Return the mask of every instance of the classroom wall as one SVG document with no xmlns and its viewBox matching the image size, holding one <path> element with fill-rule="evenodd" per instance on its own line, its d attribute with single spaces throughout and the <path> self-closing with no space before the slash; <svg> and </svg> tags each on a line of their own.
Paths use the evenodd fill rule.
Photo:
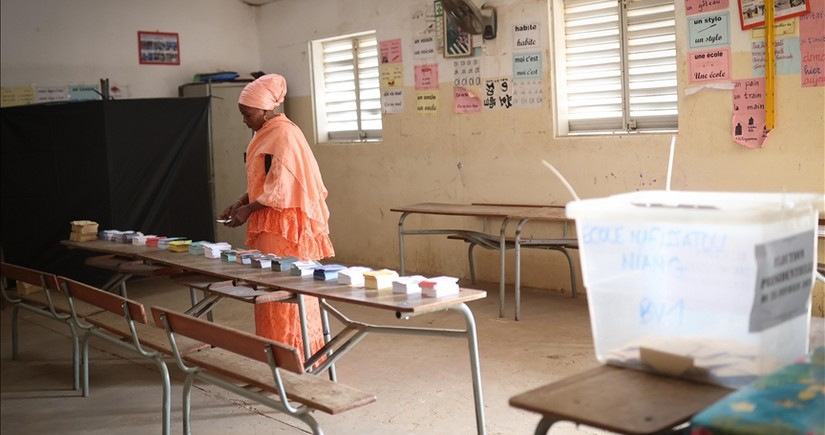
<svg viewBox="0 0 825 435">
<path fill-rule="evenodd" d="M 426 201 L 566 204 L 572 197 L 539 160 L 549 160 L 566 176 L 581 198 L 592 198 L 633 190 L 664 189 L 671 134 L 558 137 L 554 128 L 552 41 L 547 31 L 542 42 L 546 96 L 544 107 L 461 115 L 452 113 L 451 63 L 442 58 L 433 59 L 439 66 L 441 109 L 437 117 L 418 116 L 414 110 L 413 64 L 410 39 L 421 30 L 418 16 L 432 5 L 429 0 L 280 0 L 256 8 L 236 0 L 118 1 L 2 0 L 2 86 L 94 82 L 103 77 L 129 87 L 130 98 L 177 96 L 177 86 L 190 80 L 195 73 L 220 70 L 280 72 L 288 79 L 287 114 L 300 125 L 311 141 L 330 193 L 331 235 L 339 258 L 349 262 L 396 268 L 398 264 L 396 229 L 399 215 L 389 210 L 394 206 Z M 672 187 L 679 190 L 825 192 L 825 88 L 801 88 L 799 74 L 778 75 L 776 127 L 763 149 L 746 149 L 731 140 L 732 95 L 728 90 L 704 90 L 688 96 L 686 21 L 683 1 L 677 1 L 680 127 L 675 150 Z M 374 29 L 380 41 L 401 38 L 404 52 L 405 113 L 384 115 L 384 141 L 367 144 L 316 144 L 314 138 L 308 46 L 309 40 Z M 481 55 L 485 77 L 511 76 L 512 26 L 535 21 L 548 31 L 553 0 L 489 0 L 498 10 L 498 39 L 485 42 Z M 465 245 L 438 236 L 407 239 L 408 269 L 420 273 L 468 276 Z M 142 66 L 137 63 L 136 31 L 141 29 L 181 33 L 181 66 Z M 523 285 L 554 289 L 569 288 L 565 262 L 559 253 L 530 251 L 523 256 Z M 733 79 L 750 78 L 750 33 L 739 30 L 735 2 L 730 2 Z M 479 250 L 477 263 L 481 280 L 496 281 L 498 276 L 496 254 Z M 408 224 L 459 225 L 446 218 L 410 217 Z M 537 225 L 527 229 L 528 234 L 556 234 L 556 230 Z"/>
<path fill-rule="evenodd" d="M 108 78 L 111 85 L 123 89 L 125 98 L 177 97 L 177 86 L 192 81 L 194 74 L 221 71 L 236 71 L 245 75 L 259 69 L 260 53 L 256 30 L 256 8 L 236 0 L 71 0 L 1 0 L 0 5 L 0 57 L 3 87 L 80 85 L 99 84 L 99 80 Z M 179 33 L 181 65 L 141 65 L 138 60 L 138 31 Z"/>
</svg>

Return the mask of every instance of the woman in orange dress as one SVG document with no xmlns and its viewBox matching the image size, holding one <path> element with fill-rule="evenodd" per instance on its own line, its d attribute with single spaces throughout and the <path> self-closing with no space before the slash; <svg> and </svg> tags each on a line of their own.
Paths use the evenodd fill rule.
<svg viewBox="0 0 825 435">
<path fill-rule="evenodd" d="M 221 214 L 221 219 L 231 219 L 225 224 L 233 228 L 247 223 L 246 245 L 251 248 L 281 256 L 293 256 L 303 260 L 317 260 L 334 256 L 328 225 L 329 212 L 325 200 L 328 194 L 323 182 L 316 160 L 300 128 L 285 116 L 274 111 L 283 103 L 286 92 L 286 80 L 276 73 L 262 76 L 245 86 L 239 97 L 239 108 L 244 122 L 254 133 L 246 152 L 247 192 Z M 297 304 L 272 302 L 255 305 L 256 333 L 299 349 L 303 349 Z M 313 353 L 324 345 L 318 299 L 304 296 L 311 348 Z"/>
</svg>

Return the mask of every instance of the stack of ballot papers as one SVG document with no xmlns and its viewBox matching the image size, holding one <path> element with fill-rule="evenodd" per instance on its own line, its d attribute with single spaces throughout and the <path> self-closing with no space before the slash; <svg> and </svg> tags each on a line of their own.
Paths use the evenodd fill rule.
<svg viewBox="0 0 825 435">
<path fill-rule="evenodd" d="M 157 248 L 159 245 L 160 241 L 166 238 L 165 236 L 155 236 L 153 237 L 147 237 L 145 242 L 145 246 Z"/>
<path fill-rule="evenodd" d="M 267 269 L 271 269 L 272 261 L 280 258 L 272 254 L 259 254 L 251 257 L 251 264 L 254 268 Z"/>
<path fill-rule="evenodd" d="M 137 234 L 132 238 L 132 245 L 145 246 L 148 238 L 156 238 L 159 236 L 155 235 L 151 235 Z"/>
<path fill-rule="evenodd" d="M 70 237 L 70 241 L 75 241 L 82 242 L 94 240 L 98 238 L 98 223 L 89 220 L 70 221 L 71 230 Z"/>
<path fill-rule="evenodd" d="M 184 240 L 186 239 L 183 237 L 166 237 L 158 240 L 158 244 L 157 247 L 161 249 L 168 249 L 170 243 L 175 241 Z"/>
<path fill-rule="evenodd" d="M 233 249 L 229 249 L 221 252 L 221 259 L 222 261 L 231 262 L 236 262 L 237 254 L 238 251 Z"/>
<path fill-rule="evenodd" d="M 302 261 L 297 261 L 293 263 L 292 262 L 293 266 L 290 270 L 290 274 L 294 276 L 308 277 L 312 277 L 316 268 L 321 266 L 320 262 L 312 260 L 304 260 Z M 273 266 L 275 264 L 273 261 Z"/>
<path fill-rule="evenodd" d="M 240 264 L 251 265 L 252 261 L 252 257 L 263 254 L 258 250 L 250 249 L 248 250 L 241 250 L 237 251 L 236 256 L 236 262 Z"/>
<path fill-rule="evenodd" d="M 210 242 L 204 241 L 196 241 L 191 243 L 190 244 L 188 250 L 189 254 L 193 255 L 202 256 L 204 255 L 204 244 L 208 243 Z"/>
<path fill-rule="evenodd" d="M 314 280 L 329 281 L 337 281 L 338 272 L 346 268 L 345 266 L 338 264 L 328 264 L 316 268 L 313 273 Z"/>
<path fill-rule="evenodd" d="M 280 257 L 272 261 L 271 266 L 271 270 L 276 271 L 288 271 L 292 269 L 295 265 L 298 260 L 298 258 L 290 256 Z"/>
<path fill-rule="evenodd" d="M 191 240 L 176 240 L 168 242 L 168 250 L 171 252 L 176 252 L 180 253 L 184 252 L 188 252 L 189 246 L 192 242 Z"/>
<path fill-rule="evenodd" d="M 393 293 L 412 295 L 412 294 L 421 294 L 421 289 L 419 285 L 420 282 L 426 279 L 423 275 L 414 275 L 412 276 L 406 276 L 395 278 L 392 283 Z"/>
<path fill-rule="evenodd" d="M 205 257 L 212 259 L 221 259 L 221 253 L 226 250 L 230 250 L 232 248 L 230 244 L 226 242 L 219 242 L 217 243 L 204 243 L 203 248 Z"/>
<path fill-rule="evenodd" d="M 387 269 L 375 270 L 377 271 L 364 272 L 364 277 L 365 281 L 364 286 L 369 289 L 387 289 L 392 288 L 392 281 L 400 276 L 396 271 Z"/>
<path fill-rule="evenodd" d="M 430 297 L 439 297 L 448 295 L 459 294 L 458 278 L 445 276 L 440 276 L 438 277 L 430 278 L 419 282 L 423 295 Z"/>
<path fill-rule="evenodd" d="M 364 272 L 372 271 L 372 269 L 368 267 L 358 266 L 352 266 L 338 272 L 338 283 L 351 286 L 352 287 L 364 287 Z"/>
</svg>

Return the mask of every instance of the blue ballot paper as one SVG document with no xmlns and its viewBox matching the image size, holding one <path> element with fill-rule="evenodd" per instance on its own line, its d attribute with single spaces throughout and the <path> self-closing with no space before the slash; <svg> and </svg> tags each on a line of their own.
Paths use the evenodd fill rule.
<svg viewBox="0 0 825 435">
<path fill-rule="evenodd" d="M 346 268 L 345 266 L 338 264 L 330 264 L 328 265 L 324 265 L 315 269 L 313 275 L 314 279 L 318 280 L 327 281 L 337 280 L 338 276 L 338 272 Z"/>
</svg>

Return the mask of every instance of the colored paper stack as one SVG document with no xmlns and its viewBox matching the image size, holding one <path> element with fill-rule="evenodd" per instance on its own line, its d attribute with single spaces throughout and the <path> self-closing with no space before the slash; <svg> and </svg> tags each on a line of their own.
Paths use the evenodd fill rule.
<svg viewBox="0 0 825 435">
<path fill-rule="evenodd" d="M 236 258 L 236 263 L 247 265 L 251 265 L 253 256 L 259 255 L 263 254 L 258 250 L 250 249 L 248 250 L 241 250 L 237 251 Z"/>
<path fill-rule="evenodd" d="M 222 261 L 231 262 L 236 262 L 237 254 L 238 251 L 233 249 L 229 249 L 221 252 L 221 259 Z"/>
<path fill-rule="evenodd" d="M 299 259 L 295 257 L 287 256 L 288 257 L 283 257 L 273 260 L 271 266 L 271 270 L 276 271 L 288 271 L 292 269 L 295 265 L 298 260 Z"/>
<path fill-rule="evenodd" d="M 221 259 L 221 252 L 231 249 L 231 244 L 224 242 L 219 242 L 217 243 L 206 243 L 203 245 L 204 253 L 205 257 L 212 259 Z"/>
<path fill-rule="evenodd" d="M 72 241 L 82 242 L 94 240 L 98 238 L 97 231 L 98 233 L 98 223 L 88 220 L 70 221 L 71 228 L 70 239 Z"/>
<path fill-rule="evenodd" d="M 440 297 L 459 293 L 458 278 L 445 276 L 441 276 L 422 280 L 419 284 L 424 296 L 433 297 Z"/>
<path fill-rule="evenodd" d="M 168 242 L 168 251 L 173 252 L 181 253 L 189 251 L 189 247 L 192 242 L 191 240 L 176 240 Z"/>
<path fill-rule="evenodd" d="M 421 294 L 421 288 L 419 285 L 420 282 L 426 280 L 425 276 L 417 275 L 412 276 L 405 276 L 394 279 L 392 283 L 393 293 L 412 295 L 412 294 Z"/>
<path fill-rule="evenodd" d="M 188 251 L 190 254 L 199 256 L 204 255 L 204 244 L 208 243 L 210 242 L 204 241 L 195 241 L 197 242 L 192 242 L 189 246 Z"/>
<path fill-rule="evenodd" d="M 372 271 L 372 269 L 368 267 L 356 266 L 352 266 L 338 272 L 338 283 L 351 286 L 352 287 L 363 287 L 365 279 L 363 274 L 366 272 Z"/>
<path fill-rule="evenodd" d="M 296 276 L 307 277 L 313 276 L 316 268 L 321 266 L 320 262 L 312 260 L 304 260 L 302 261 L 297 261 L 293 263 L 293 267 L 290 269 L 290 275 Z M 274 261 L 273 266 L 274 268 Z"/>
<path fill-rule="evenodd" d="M 392 281 L 400 276 L 396 271 L 387 269 L 382 269 L 376 271 L 364 272 L 364 277 L 365 281 L 364 286 L 370 289 L 388 289 L 393 287 Z"/>
<path fill-rule="evenodd" d="M 314 270 L 313 275 L 314 279 L 324 281 L 337 281 L 338 272 L 346 268 L 345 266 L 338 264 L 329 264 L 318 267 Z"/>
<path fill-rule="evenodd" d="M 168 249 L 170 243 L 175 241 L 184 240 L 186 239 L 183 237 L 166 237 L 158 240 L 158 245 L 157 247 L 161 249 Z M 187 248 L 188 250 L 188 245 Z"/>
</svg>

